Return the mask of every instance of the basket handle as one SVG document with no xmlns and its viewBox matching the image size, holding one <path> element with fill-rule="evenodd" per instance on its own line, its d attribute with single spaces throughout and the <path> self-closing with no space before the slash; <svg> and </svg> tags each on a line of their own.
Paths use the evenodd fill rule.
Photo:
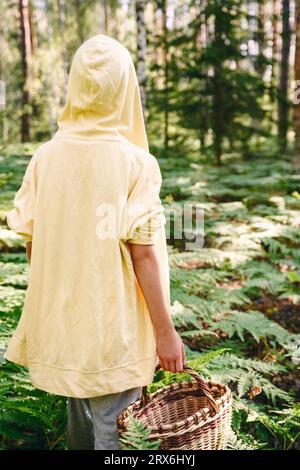
<svg viewBox="0 0 300 470">
<path fill-rule="evenodd" d="M 211 394 L 210 389 L 207 382 L 195 371 L 191 367 L 185 366 L 183 368 L 183 373 L 186 372 L 189 374 L 197 381 L 199 388 L 207 398 L 209 406 L 217 414 L 219 410 L 219 406 L 216 401 Z M 141 406 L 143 406 L 150 401 L 150 396 L 147 392 L 147 386 L 142 387 L 141 400 Z M 162 368 L 159 363 L 155 368 L 155 372 Z"/>
</svg>

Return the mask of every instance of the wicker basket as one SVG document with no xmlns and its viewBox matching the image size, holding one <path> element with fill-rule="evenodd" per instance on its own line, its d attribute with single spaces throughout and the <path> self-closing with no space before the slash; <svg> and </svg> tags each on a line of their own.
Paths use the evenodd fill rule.
<svg viewBox="0 0 300 470">
<path fill-rule="evenodd" d="M 148 396 L 144 387 L 142 393 L 142 397 L 120 413 L 118 417 L 118 430 L 121 435 L 127 429 L 130 415 L 144 424 L 151 432 L 149 440 L 161 439 L 160 450 L 222 450 L 226 448 L 228 435 L 230 430 L 232 398 L 231 391 L 227 386 L 216 383 L 207 382 L 191 368 L 185 366 L 185 372 L 189 373 L 195 380 L 176 383 L 162 388 Z"/>
</svg>

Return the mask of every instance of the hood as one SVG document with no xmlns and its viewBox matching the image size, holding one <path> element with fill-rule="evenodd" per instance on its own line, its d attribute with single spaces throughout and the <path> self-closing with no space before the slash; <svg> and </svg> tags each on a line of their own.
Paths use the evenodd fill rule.
<svg viewBox="0 0 300 470">
<path fill-rule="evenodd" d="M 58 130 L 55 136 L 63 136 L 101 139 L 109 137 L 124 138 L 148 151 L 148 145 L 144 122 L 143 113 L 138 82 L 133 62 L 129 51 L 117 41 L 105 35 L 99 34 L 89 39 L 79 47 L 74 56 L 69 74 L 66 103 L 58 120 Z"/>
</svg>

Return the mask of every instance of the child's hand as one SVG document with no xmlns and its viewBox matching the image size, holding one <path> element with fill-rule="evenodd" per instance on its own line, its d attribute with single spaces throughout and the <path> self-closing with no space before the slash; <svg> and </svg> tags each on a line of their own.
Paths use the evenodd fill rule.
<svg viewBox="0 0 300 470">
<path fill-rule="evenodd" d="M 165 333 L 157 333 L 157 352 L 161 368 L 167 371 L 176 372 L 182 372 L 185 365 L 185 353 L 183 344 L 181 339 L 179 335 L 173 327 L 171 330 Z"/>
</svg>

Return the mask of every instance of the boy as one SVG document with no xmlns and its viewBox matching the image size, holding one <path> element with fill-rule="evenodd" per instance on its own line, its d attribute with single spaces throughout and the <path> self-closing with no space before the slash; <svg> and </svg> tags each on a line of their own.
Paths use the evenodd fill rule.
<svg viewBox="0 0 300 470">
<path fill-rule="evenodd" d="M 141 387 L 151 382 L 158 357 L 161 367 L 170 371 L 182 371 L 185 359 L 183 345 L 173 325 L 170 313 L 168 271 L 163 209 L 159 197 L 161 174 L 156 159 L 149 153 L 136 74 L 129 52 L 118 42 L 104 35 L 97 35 L 84 43 L 75 54 L 69 75 L 67 101 L 58 122 L 58 131 L 52 139 L 39 147 L 31 159 L 14 202 L 14 209 L 8 213 L 8 226 L 26 239 L 26 249 L 30 264 L 29 282 L 21 319 L 4 355 L 7 359 L 28 367 L 33 385 L 48 392 L 68 397 L 68 417 L 67 436 L 69 449 L 119 449 L 116 421 L 118 413 L 139 397 Z"/>
</svg>

